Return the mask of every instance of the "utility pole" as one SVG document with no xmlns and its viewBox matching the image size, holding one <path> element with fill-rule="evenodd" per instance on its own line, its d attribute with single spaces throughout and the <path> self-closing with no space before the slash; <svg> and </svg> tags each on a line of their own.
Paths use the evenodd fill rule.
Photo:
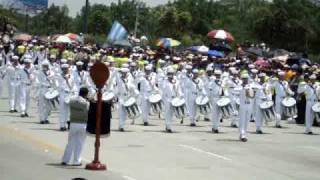
<svg viewBox="0 0 320 180">
<path fill-rule="evenodd" d="M 139 13 L 140 9 L 140 3 L 138 0 L 137 2 L 136 17 L 135 23 L 134 34 L 135 39 L 137 36 L 138 24 L 139 24 L 138 20 L 139 22 L 139 17 L 140 11 Z"/>
<path fill-rule="evenodd" d="M 84 20 L 83 29 L 83 33 L 86 34 L 88 30 L 88 18 L 89 4 L 89 0 L 86 0 L 85 9 Z"/>
</svg>

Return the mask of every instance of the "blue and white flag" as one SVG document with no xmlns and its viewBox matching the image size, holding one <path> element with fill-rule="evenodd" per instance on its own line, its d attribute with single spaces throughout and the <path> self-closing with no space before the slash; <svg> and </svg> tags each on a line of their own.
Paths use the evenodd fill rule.
<svg viewBox="0 0 320 180">
<path fill-rule="evenodd" d="M 107 41 L 112 43 L 119 40 L 123 40 L 127 38 L 128 34 L 127 30 L 125 29 L 123 25 L 122 25 L 117 21 L 116 20 L 113 24 L 111 29 L 107 38 Z"/>
</svg>

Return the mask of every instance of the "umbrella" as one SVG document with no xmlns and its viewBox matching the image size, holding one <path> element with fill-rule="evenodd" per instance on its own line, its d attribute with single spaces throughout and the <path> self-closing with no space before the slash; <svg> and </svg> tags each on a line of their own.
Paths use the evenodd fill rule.
<svg viewBox="0 0 320 180">
<path fill-rule="evenodd" d="M 20 35 L 16 35 L 14 38 L 14 40 L 21 41 L 28 41 L 32 40 L 32 36 L 27 34 L 18 34 Z"/>
<path fill-rule="evenodd" d="M 218 44 L 214 44 L 210 46 L 210 49 L 213 50 L 225 52 L 231 52 L 232 50 L 231 46 L 225 43 L 216 43 Z"/>
<path fill-rule="evenodd" d="M 207 55 L 211 56 L 220 57 L 220 58 L 225 56 L 224 53 L 216 50 L 209 50 L 207 53 Z"/>
<path fill-rule="evenodd" d="M 225 41 L 233 42 L 234 40 L 234 38 L 231 33 L 228 32 L 224 30 L 214 30 L 210 31 L 207 35 L 209 38 L 216 39 L 227 40 Z"/>
<path fill-rule="evenodd" d="M 58 43 L 71 43 L 72 42 L 70 38 L 66 36 L 62 35 L 63 36 L 59 36 L 55 41 Z"/>
<path fill-rule="evenodd" d="M 82 40 L 82 39 L 79 35 L 71 33 L 66 34 L 64 35 L 66 36 L 70 39 L 74 41 L 76 41 L 81 42 Z"/>
<path fill-rule="evenodd" d="M 178 41 L 171 38 L 162 38 L 160 39 L 159 39 L 156 45 L 163 48 L 174 47 L 179 46 L 181 43 Z"/>
<path fill-rule="evenodd" d="M 127 40 L 118 40 L 114 42 L 113 45 L 117 46 L 126 47 L 132 47 L 132 44 Z"/>
<path fill-rule="evenodd" d="M 273 57 L 282 56 L 290 54 L 291 53 L 284 49 L 277 49 L 275 50 L 274 50 L 268 53 L 269 55 L 269 56 Z"/>
<path fill-rule="evenodd" d="M 262 57 L 263 55 L 263 50 L 260 48 L 255 47 L 251 47 L 245 50 L 245 52 L 249 54 Z"/>
<path fill-rule="evenodd" d="M 190 50 L 195 52 L 204 53 L 208 53 L 209 49 L 208 47 L 204 46 L 193 46 L 189 48 L 191 49 Z"/>
<path fill-rule="evenodd" d="M 269 65 L 269 62 L 261 58 L 257 60 L 257 62 L 256 60 L 254 64 L 259 67 L 261 68 L 268 67 L 269 67 L 270 63 Z"/>
</svg>

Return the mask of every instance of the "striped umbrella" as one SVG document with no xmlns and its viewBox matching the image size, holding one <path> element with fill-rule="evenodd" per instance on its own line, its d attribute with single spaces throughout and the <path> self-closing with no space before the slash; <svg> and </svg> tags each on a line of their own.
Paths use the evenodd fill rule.
<svg viewBox="0 0 320 180">
<path fill-rule="evenodd" d="M 233 42 L 234 40 L 234 38 L 231 33 L 228 32 L 224 30 L 214 30 L 210 31 L 207 35 L 209 38 L 216 39 L 227 40 L 225 41 Z"/>
<path fill-rule="evenodd" d="M 175 47 L 180 45 L 182 43 L 178 41 L 171 38 L 160 38 L 157 43 L 156 45 L 163 48 Z"/>
<path fill-rule="evenodd" d="M 19 41 L 28 41 L 32 40 L 32 36 L 28 34 L 19 34 L 13 37 L 15 38 L 12 39 Z"/>
<path fill-rule="evenodd" d="M 64 35 L 66 36 L 73 41 L 76 41 L 81 42 L 82 40 L 82 38 L 78 35 L 73 33 L 69 33 Z"/>
</svg>

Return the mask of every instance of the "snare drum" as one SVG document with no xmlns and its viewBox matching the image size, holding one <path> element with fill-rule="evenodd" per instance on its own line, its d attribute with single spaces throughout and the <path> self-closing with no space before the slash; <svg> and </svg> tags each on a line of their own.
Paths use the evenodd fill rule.
<svg viewBox="0 0 320 180">
<path fill-rule="evenodd" d="M 296 100 L 294 98 L 290 97 L 287 97 L 283 99 L 282 104 L 284 109 L 283 112 L 286 117 L 291 117 L 295 118 L 297 117 L 297 113 Z"/>
<path fill-rule="evenodd" d="M 161 95 L 158 93 L 154 93 L 156 94 L 151 94 L 148 99 L 151 105 L 152 109 L 152 111 L 155 113 L 160 113 L 162 110 L 162 100 L 161 102 L 162 98 Z"/>
<path fill-rule="evenodd" d="M 204 115 L 208 115 L 211 111 L 211 107 L 209 98 L 206 96 L 198 96 L 195 101 L 195 102 L 197 106 L 198 111 L 199 109 L 200 114 Z"/>
<path fill-rule="evenodd" d="M 102 101 L 111 101 L 115 96 L 113 92 L 107 91 L 108 92 L 104 92 L 102 96 Z"/>
<path fill-rule="evenodd" d="M 274 105 L 273 101 L 265 101 L 260 104 L 260 108 L 262 113 L 262 117 L 265 122 L 269 122 L 275 120 L 276 116 L 275 112 Z"/>
<path fill-rule="evenodd" d="M 141 115 L 141 111 L 137 104 L 137 102 L 135 98 L 133 97 L 128 98 L 126 101 L 125 101 L 123 105 L 125 107 L 127 114 L 128 112 L 128 117 L 131 119 L 135 119 L 139 117 Z"/>
<path fill-rule="evenodd" d="M 181 119 L 183 119 L 184 118 L 186 113 L 186 109 L 185 100 L 182 98 L 181 98 L 175 97 L 177 98 L 173 98 L 171 102 L 172 107 L 173 105 L 174 111 L 176 118 Z"/>
<path fill-rule="evenodd" d="M 217 102 L 217 106 L 218 105 L 220 110 L 222 113 L 222 118 L 227 119 L 231 117 L 231 116 L 235 114 L 235 112 L 231 104 L 231 102 L 230 98 L 226 97 L 224 97 L 220 98 Z"/>
<path fill-rule="evenodd" d="M 312 107 L 312 110 L 315 114 L 317 122 L 320 122 L 320 102 L 315 103 Z"/>
<path fill-rule="evenodd" d="M 49 89 L 49 91 L 44 94 L 46 95 L 44 95 L 47 100 L 51 100 L 54 99 L 59 96 L 59 92 L 58 91 L 53 89 Z"/>
</svg>

